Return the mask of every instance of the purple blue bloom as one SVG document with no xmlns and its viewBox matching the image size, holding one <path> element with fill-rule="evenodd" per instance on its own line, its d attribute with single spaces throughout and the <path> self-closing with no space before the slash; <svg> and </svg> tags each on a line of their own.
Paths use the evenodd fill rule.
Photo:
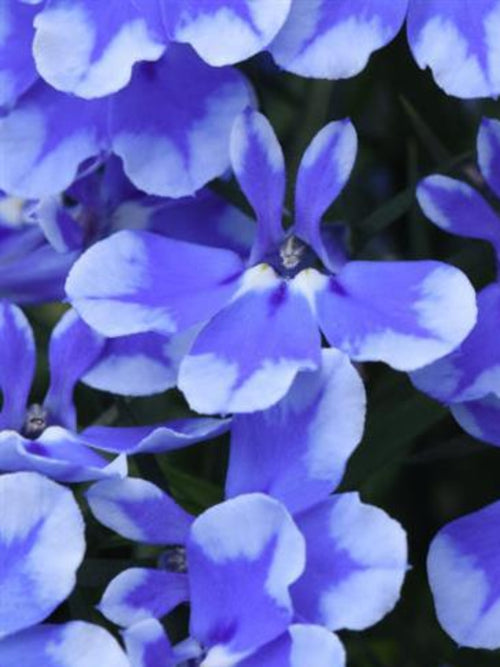
<svg viewBox="0 0 500 667">
<path fill-rule="evenodd" d="M 438 262 L 349 262 L 331 227 L 322 227 L 321 216 L 344 187 L 354 163 L 357 144 L 355 130 L 349 121 L 331 122 L 314 138 L 301 161 L 295 197 L 295 225 L 285 233 L 281 221 L 285 183 L 284 163 L 281 149 L 268 122 L 258 113 L 248 109 L 234 124 L 231 141 L 232 167 L 257 216 L 257 228 L 249 259 L 245 260 L 231 250 L 167 239 L 145 232 L 123 231 L 89 249 L 72 268 L 65 288 L 73 305 L 90 326 L 110 337 L 150 331 L 169 335 L 205 323 L 179 367 L 179 386 L 193 409 L 203 413 L 249 412 L 270 406 L 286 394 L 299 370 L 316 370 L 320 363 L 320 328 L 331 345 L 358 361 L 381 360 L 400 370 L 415 370 L 453 350 L 471 330 L 476 318 L 475 294 L 466 277 L 459 270 Z"/>
<path fill-rule="evenodd" d="M 478 294 L 478 318 L 476 326 L 462 344 L 450 354 L 435 363 L 412 374 L 413 381 L 419 389 L 450 406 L 455 417 L 464 428 L 475 437 L 500 446 L 500 432 L 498 426 L 500 411 L 500 348 L 498 341 L 500 294 L 500 285 L 498 279 L 486 287 Z M 500 248 L 500 218 L 484 196 L 467 184 L 443 175 L 432 175 L 423 180 L 418 187 L 417 196 L 424 213 L 441 229 L 466 237 L 483 239 L 492 244 L 498 264 Z M 500 197 L 500 122 L 486 118 L 481 125 L 477 143 L 479 167 L 486 182 L 496 197 Z"/>
<path fill-rule="evenodd" d="M 362 382 L 346 356 L 335 350 L 323 351 L 321 370 L 299 374 L 285 398 L 270 410 L 234 417 L 226 492 L 228 500 L 208 510 L 195 520 L 155 485 L 140 479 L 107 480 L 93 485 L 87 495 L 92 512 L 98 520 L 127 538 L 157 545 L 169 545 L 162 560 L 166 570 L 129 569 L 121 573 L 108 585 L 100 605 L 101 611 L 113 622 L 131 629 L 149 619 L 162 617 L 185 599 L 191 603 L 191 635 L 200 645 L 208 666 L 223 658 L 230 664 L 258 665 L 260 655 L 289 655 L 296 621 L 337 631 L 343 628 L 362 629 L 380 620 L 396 603 L 406 570 L 406 541 L 403 529 L 379 509 L 363 504 L 356 493 L 329 495 L 342 476 L 347 459 L 362 437 L 365 410 L 365 396 Z M 335 665 L 344 665 L 342 648 L 319 630 L 310 630 L 313 645 L 318 640 Z M 158 637 L 150 626 L 155 643 Z"/>
</svg>

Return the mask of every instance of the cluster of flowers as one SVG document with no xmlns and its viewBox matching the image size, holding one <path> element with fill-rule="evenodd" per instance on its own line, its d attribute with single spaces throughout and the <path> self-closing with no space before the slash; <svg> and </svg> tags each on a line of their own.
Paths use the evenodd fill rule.
<svg viewBox="0 0 500 667">
<path fill-rule="evenodd" d="M 0 429 L 0 664 L 53 667 L 201 665 L 205 667 L 342 667 L 346 655 L 335 630 L 361 630 L 380 620 L 397 602 L 408 564 L 405 532 L 398 523 L 351 492 L 332 495 L 363 432 L 365 401 L 364 386 L 352 362 L 381 361 L 410 374 L 415 386 L 448 405 L 465 431 L 500 446 L 500 347 L 497 341 L 500 286 L 494 282 L 477 296 L 464 273 L 437 261 L 349 261 L 341 225 L 325 225 L 321 218 L 347 182 L 356 158 L 357 136 L 350 120 L 330 122 L 313 138 L 302 159 L 296 180 L 293 224 L 284 230 L 285 166 L 281 148 L 267 119 L 257 111 L 253 88 L 233 64 L 266 49 L 281 68 L 306 77 L 345 78 L 361 72 L 372 52 L 390 42 L 407 20 L 408 42 L 418 65 L 431 68 L 436 81 L 447 93 L 463 97 L 500 95 L 500 1 L 476 0 L 472 21 L 469 5 L 459 0 L 150 0 L 0 0 L 0 286 L 0 385 L 3 395 Z M 446 526 L 433 541 L 429 556 L 429 578 L 442 626 L 463 646 L 500 647 L 497 628 L 500 618 L 498 503 Z M 163 547 L 157 569 L 129 568 L 109 582 L 99 607 L 106 620 L 123 630 L 124 648 L 104 627 L 77 620 L 62 624 L 42 623 L 73 590 L 85 549 L 83 514 L 66 483 L 92 482 L 85 495 L 90 513 L 103 525 L 130 540 Z M 127 461 L 136 454 L 167 452 L 229 432 L 231 441 L 224 501 L 194 518 L 151 481 L 127 475 Z M 117 394 L 143 397 L 177 386 L 197 416 L 138 427 L 92 426 L 79 432 L 72 392 L 77 382 Z M 496 211 L 469 185 L 436 174 L 419 185 L 418 200 L 431 221 L 456 234 L 486 239 L 500 252 L 500 225 Z M 27 405 L 36 362 L 33 332 L 19 305 L 65 300 L 71 305 L 52 333 L 49 347 L 50 385 L 43 405 Z M 479 132 L 478 155 L 485 182 L 500 197 L 500 122 L 485 120 Z M 255 214 L 255 222 L 205 186 L 231 169 Z M 190 604 L 189 638 L 172 645 L 160 621 L 182 601 Z"/>
</svg>

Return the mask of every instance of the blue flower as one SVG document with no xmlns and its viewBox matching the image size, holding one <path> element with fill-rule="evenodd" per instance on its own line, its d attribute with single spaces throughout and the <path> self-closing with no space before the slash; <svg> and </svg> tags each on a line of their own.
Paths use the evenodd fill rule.
<svg viewBox="0 0 500 667">
<path fill-rule="evenodd" d="M 91 509 L 98 520 L 127 538 L 156 545 L 170 545 L 160 560 L 164 569 L 132 569 L 124 571 L 109 584 L 99 607 L 110 620 L 135 632 L 139 624 L 165 615 L 182 601 L 191 601 L 191 634 L 206 653 L 206 666 L 224 657 L 230 665 L 251 655 L 258 665 L 259 650 L 290 650 L 288 632 L 294 634 L 294 623 L 325 627 L 331 630 L 366 628 L 381 619 L 396 603 L 406 569 L 406 540 L 402 528 L 379 509 L 363 504 L 356 493 L 329 495 L 342 477 L 346 461 L 361 439 L 365 413 L 365 395 L 361 380 L 345 355 L 335 350 L 325 350 L 320 371 L 299 374 L 286 398 L 269 410 L 233 418 L 230 461 L 226 485 L 227 500 L 194 519 L 152 483 L 138 479 L 106 480 L 93 485 L 87 495 Z M 332 644 L 331 650 L 341 657 L 343 652 Z"/>
<path fill-rule="evenodd" d="M 83 559 L 85 548 L 84 525 L 82 514 L 70 491 L 37 473 L 23 472 L 0 476 L 0 584 L 2 592 L 2 602 L 0 606 L 0 663 L 4 667 L 14 667 L 20 664 L 30 667 L 42 664 L 46 667 L 70 667 L 74 665 L 75 655 L 84 655 L 91 665 L 99 661 L 113 667 L 128 667 L 126 657 L 116 641 L 103 628 L 79 621 L 59 625 L 41 624 L 72 591 L 76 582 L 76 572 Z"/>
<path fill-rule="evenodd" d="M 453 414 L 462 427 L 475 437 L 500 447 L 500 347 L 498 343 L 498 332 L 500 324 L 500 284 L 498 279 L 478 293 L 478 321 L 471 333 L 457 349 L 437 362 L 412 374 L 412 379 L 418 388 L 450 406 Z M 484 239 L 493 245 L 498 262 L 500 247 L 500 218 L 483 196 L 470 186 L 460 181 L 441 175 L 433 175 L 424 179 L 419 185 L 417 194 L 421 206 L 431 221 L 446 231 L 467 237 Z M 480 128 L 477 145 L 480 170 L 486 182 L 496 196 L 500 196 L 500 123 L 494 120 L 484 119 Z"/>
<path fill-rule="evenodd" d="M 452 351 L 470 331 L 476 319 L 475 295 L 467 278 L 459 270 L 438 262 L 347 262 L 336 227 L 321 227 L 321 216 L 345 185 L 354 162 L 357 142 L 354 129 L 348 121 L 330 123 L 313 139 L 302 160 L 297 179 L 294 226 L 285 233 L 281 221 L 285 183 L 282 151 L 267 120 L 249 109 L 235 122 L 231 142 L 232 165 L 242 188 L 257 214 L 257 230 L 249 260 L 229 250 L 162 238 L 146 232 L 123 231 L 89 249 L 74 265 L 67 280 L 67 293 L 76 310 L 93 328 L 110 337 L 151 331 L 170 335 L 207 322 L 198 334 L 188 355 L 180 363 L 179 386 L 193 409 L 206 414 L 251 411 L 268 407 L 285 395 L 299 370 L 315 370 L 320 364 L 320 328 L 331 345 L 348 353 L 354 361 L 381 360 L 400 370 L 414 370 Z"/>
</svg>

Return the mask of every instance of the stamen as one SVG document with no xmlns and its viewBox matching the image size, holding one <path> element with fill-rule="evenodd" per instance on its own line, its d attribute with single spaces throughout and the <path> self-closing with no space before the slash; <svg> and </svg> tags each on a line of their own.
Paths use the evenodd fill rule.
<svg viewBox="0 0 500 667">
<path fill-rule="evenodd" d="M 37 438 L 44 431 L 47 426 L 48 411 L 42 406 L 35 403 L 28 407 L 26 414 L 23 431 L 26 437 L 33 439 Z"/>
<path fill-rule="evenodd" d="M 285 269 L 295 269 L 300 262 L 304 253 L 306 246 L 298 239 L 294 235 L 290 235 L 281 246 L 279 252 L 281 261 Z"/>
<path fill-rule="evenodd" d="M 187 573 L 188 570 L 186 550 L 184 546 L 178 545 L 173 546 L 168 546 L 159 558 L 159 566 L 164 569 L 170 572 L 181 573 Z"/>
</svg>

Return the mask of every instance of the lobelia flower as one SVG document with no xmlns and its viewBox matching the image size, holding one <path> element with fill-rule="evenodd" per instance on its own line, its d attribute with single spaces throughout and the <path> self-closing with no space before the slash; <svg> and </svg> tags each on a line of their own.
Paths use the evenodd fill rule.
<svg viewBox="0 0 500 667">
<path fill-rule="evenodd" d="M 93 246 L 74 264 L 65 287 L 71 303 L 89 325 L 109 337 L 149 331 L 171 334 L 205 323 L 180 365 L 178 385 L 194 410 L 206 414 L 251 411 L 268 407 L 285 395 L 299 370 L 315 370 L 320 362 L 320 328 L 331 345 L 344 351 L 355 361 L 381 360 L 400 370 L 412 370 L 425 365 L 454 349 L 467 336 L 476 318 L 474 291 L 466 277 L 457 269 L 438 262 L 348 262 L 336 235 L 336 227 L 321 229 L 321 216 L 345 185 L 356 155 L 356 132 L 348 121 L 330 123 L 314 138 L 303 158 L 297 179 L 294 226 L 285 233 L 281 223 L 285 183 L 283 155 L 271 127 L 262 115 L 249 109 L 235 123 L 231 140 L 232 165 L 242 188 L 257 215 L 256 235 L 249 258 L 245 261 L 232 251 L 164 238 L 145 232 L 123 231 Z M 322 261 L 323 269 L 314 268 Z"/>
<path fill-rule="evenodd" d="M 127 538 L 151 544 L 170 545 L 160 560 L 165 569 L 128 569 L 116 577 L 106 589 L 99 608 L 110 620 L 128 629 L 125 634 L 139 656 L 154 648 L 138 645 L 158 641 L 164 648 L 166 640 L 149 621 L 164 616 L 182 601 L 191 600 L 191 635 L 202 647 L 205 665 L 241 665 L 279 665 L 296 642 L 316 641 L 330 654 L 324 665 L 343 665 L 343 652 L 315 626 L 325 626 L 330 632 L 346 628 L 361 630 L 376 622 L 392 609 L 398 598 L 407 563 L 405 532 L 380 509 L 362 503 L 356 493 L 328 495 L 341 479 L 348 458 L 361 438 L 365 412 L 365 396 L 362 382 L 344 354 L 335 350 L 323 351 L 321 370 L 299 374 L 285 398 L 269 410 L 233 418 L 230 461 L 226 487 L 226 501 L 206 511 L 195 520 L 152 483 L 139 479 L 107 480 L 93 485 L 86 494 L 92 511 L 98 520 Z M 179 657 L 182 645 L 173 651 Z"/>
<path fill-rule="evenodd" d="M 438 532 L 431 545 L 428 556 L 428 574 L 438 618 L 445 631 L 460 645 L 474 648 L 495 649 L 500 648 L 500 639 L 498 633 L 498 625 L 500 621 L 500 592 L 499 587 L 500 547 L 498 539 L 498 527 L 500 519 L 500 502 L 496 502 L 471 514 L 457 519 L 446 525 Z"/>
<path fill-rule="evenodd" d="M 0 161 L 0 187 L 6 194 L 35 199 L 57 194 L 68 188 L 77 176 L 79 167 L 85 162 L 85 169 L 97 168 L 105 157 L 114 153 L 123 160 L 125 172 L 138 188 L 152 194 L 176 197 L 192 194 L 210 180 L 223 173 L 229 167 L 228 138 L 233 120 L 254 98 L 247 80 L 233 68 L 210 68 L 188 46 L 174 45 L 157 61 L 140 63 L 135 67 L 129 84 L 121 90 L 102 98 L 88 100 L 58 91 L 37 77 L 24 77 L 25 71 L 16 58 L 9 57 L 20 49 L 19 41 L 25 33 L 17 25 L 17 12 L 27 13 L 36 11 L 34 6 L 28 7 L 18 0 L 2 4 L 1 12 L 16 15 L 3 17 L 1 38 L 7 41 L 0 48 L 0 91 L 5 99 L 0 101 L 0 153 L 9 159 Z M 69 64 L 74 74 L 75 59 L 82 52 L 74 48 L 75 35 L 65 26 L 65 50 L 54 55 L 57 62 Z M 121 14 L 118 5 L 129 5 L 127 0 L 105 4 L 111 19 Z M 23 44 L 29 52 L 22 60 L 31 59 L 30 43 Z M 15 83 L 18 67 L 22 81 Z M 98 8 L 102 2 L 84 3 Z M 98 68 L 105 80 L 109 73 Z M 114 53 L 112 61 L 121 55 Z M 32 17 L 26 19 L 28 26 Z"/>
<path fill-rule="evenodd" d="M 3 10 L 3 23 L 10 26 L 0 42 L 0 71 L 3 75 L 4 98 L 18 94 L 33 82 L 38 73 L 54 88 L 86 98 L 94 98 L 116 92 L 129 84 L 134 63 L 160 59 L 171 41 L 190 44 L 207 63 L 214 66 L 233 64 L 266 49 L 281 68 L 302 76 L 337 79 L 351 77 L 362 71 L 372 53 L 384 46 L 396 36 L 407 16 L 408 43 L 420 68 L 430 67 L 437 83 L 449 94 L 466 98 L 498 95 L 500 91 L 500 69 L 496 63 L 495 41 L 500 18 L 500 2 L 496 0 L 475 0 L 473 7 L 464 2 L 444 0 L 301 0 L 211 0 L 197 1 L 163 0 L 138 6 L 130 0 L 113 0 L 104 6 L 96 0 L 75 0 L 70 5 L 63 0 L 50 0 L 29 6 L 14 2 Z M 16 41 L 15 58 L 11 56 L 14 37 Z M 80 48 L 74 49 L 75 38 Z"/>
<path fill-rule="evenodd" d="M 457 349 L 437 362 L 412 374 L 412 380 L 418 388 L 444 403 L 448 404 L 455 418 L 465 430 L 475 437 L 500 447 L 500 346 L 498 342 L 498 329 L 500 325 L 500 284 L 498 279 L 478 293 L 478 321 L 471 333 Z M 492 244 L 498 261 L 500 246 L 500 217 L 481 194 L 465 183 L 442 175 L 433 175 L 424 179 L 418 187 L 417 194 L 420 205 L 429 219 L 442 229 L 461 236 L 483 239 Z M 487 184 L 496 196 L 500 198 L 500 122 L 484 118 L 479 131 L 477 146 L 480 170 Z"/>
<path fill-rule="evenodd" d="M 76 621 L 58 625 L 48 624 L 36 625 L 46 619 L 72 591 L 76 582 L 76 572 L 84 557 L 85 545 L 83 517 L 70 491 L 37 473 L 21 472 L 0 476 L 0 581 L 2 602 L 0 606 L 0 664 L 4 667 L 34 667 L 42 664 L 46 667 L 74 667 L 76 655 L 88 665 L 101 663 L 111 667 L 125 667 L 129 664 L 117 641 L 102 628 L 88 623 Z"/>
</svg>

